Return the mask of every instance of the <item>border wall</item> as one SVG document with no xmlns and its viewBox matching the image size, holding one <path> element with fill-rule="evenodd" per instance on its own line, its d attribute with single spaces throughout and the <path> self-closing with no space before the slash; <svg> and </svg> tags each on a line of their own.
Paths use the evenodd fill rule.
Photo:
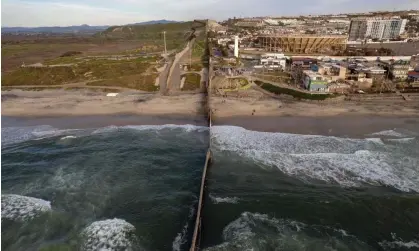
<svg viewBox="0 0 419 251">
<path fill-rule="evenodd" d="M 199 250 L 201 239 L 202 217 L 202 212 L 204 204 L 203 204 L 205 196 L 205 189 L 206 179 L 209 166 L 210 168 L 212 154 L 211 151 L 211 135 L 209 135 L 209 147 L 207 151 L 206 156 L 200 187 L 199 196 L 198 206 L 197 206 L 195 222 L 190 251 L 194 251 Z M 206 81 L 205 79 L 206 89 L 205 93 L 206 97 L 206 105 L 207 115 L 208 121 L 209 133 L 211 133 L 212 120 L 212 116 L 210 107 L 211 73 L 211 64 L 209 43 L 208 39 L 208 35 L 206 37 L 205 49 L 205 53 L 207 54 L 208 63 L 204 64 L 208 66 L 208 72 Z M 206 34 L 208 34 L 209 25 L 208 24 L 208 20 L 206 20 Z"/>
</svg>

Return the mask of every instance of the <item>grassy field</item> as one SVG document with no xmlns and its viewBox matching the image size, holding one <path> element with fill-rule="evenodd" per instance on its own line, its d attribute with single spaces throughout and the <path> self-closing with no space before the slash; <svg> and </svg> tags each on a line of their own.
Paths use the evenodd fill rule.
<svg viewBox="0 0 419 251">
<path fill-rule="evenodd" d="M 2 79 L 2 86 L 16 87 L 26 85 L 57 85 L 90 81 L 95 81 L 93 85 L 112 86 L 123 87 L 148 91 L 154 91 L 158 88 L 154 86 L 157 73 L 155 66 L 160 58 L 156 57 L 150 57 L 142 58 L 117 60 L 99 59 L 89 59 L 79 60 L 72 57 L 64 60 L 60 58 L 55 61 L 49 61 L 46 63 L 70 63 L 70 66 L 48 67 L 38 67 L 40 68 L 31 67 L 19 68 L 12 72 L 3 74 Z"/>
<path fill-rule="evenodd" d="M 192 22 L 185 22 L 181 23 L 142 25 L 115 26 L 89 37 L 71 37 L 65 36 L 61 37 L 37 37 L 33 38 L 23 37 L 19 40 L 14 37 L 2 42 L 2 86 L 15 87 L 26 85 L 36 86 L 55 85 L 93 81 L 90 85 L 123 87 L 149 91 L 155 91 L 159 89 L 154 85 L 157 74 L 155 67 L 162 58 L 158 56 L 145 56 L 146 53 L 159 53 L 163 51 L 163 31 L 166 31 L 166 37 L 168 50 L 174 49 L 178 50 L 184 46 L 189 35 Z M 23 63 L 27 66 L 38 62 L 50 67 L 20 67 Z M 203 67 L 196 63 L 192 68 L 198 72 Z M 199 48 L 193 52 L 198 58 L 202 53 Z M 126 57 L 130 55 L 136 55 L 135 58 Z"/>
<path fill-rule="evenodd" d="M 186 91 L 190 91 L 199 89 L 200 88 L 201 76 L 197 74 L 191 73 L 187 73 L 189 74 L 185 74 L 185 82 L 183 87 L 182 90 Z"/>
<path fill-rule="evenodd" d="M 53 68 L 20 68 L 12 72 L 7 74 L 3 74 L 1 81 L 2 81 L 2 86 L 9 86 L 32 85 L 52 85 L 63 84 L 73 82 L 79 79 L 71 67 L 55 67 Z"/>
<path fill-rule="evenodd" d="M 333 98 L 338 96 L 339 95 L 331 94 L 313 94 L 302 92 L 300 92 L 296 90 L 286 88 L 282 88 L 268 83 L 264 83 L 260 81 L 255 81 L 256 84 L 265 90 L 275 94 L 278 95 L 284 94 L 293 96 L 293 97 L 298 99 L 317 100 L 325 100 L 329 98 Z"/>
<path fill-rule="evenodd" d="M 117 87 L 121 87 L 139 90 L 151 92 L 159 91 L 159 87 L 154 85 L 157 77 L 156 73 L 148 75 L 140 75 L 142 74 L 123 76 L 119 77 L 110 79 L 94 81 L 86 84 L 89 86 L 102 86 Z"/>
</svg>

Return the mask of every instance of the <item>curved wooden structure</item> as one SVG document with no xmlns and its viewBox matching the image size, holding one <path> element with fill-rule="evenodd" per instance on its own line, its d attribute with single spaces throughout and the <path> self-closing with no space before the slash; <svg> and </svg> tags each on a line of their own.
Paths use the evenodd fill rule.
<svg viewBox="0 0 419 251">
<path fill-rule="evenodd" d="M 332 46 L 339 50 L 343 50 L 346 48 L 347 40 L 347 36 L 342 36 L 338 35 L 334 36 L 308 35 L 267 35 L 265 36 L 259 36 L 258 38 L 262 47 L 267 51 L 272 52 L 276 52 L 297 53 L 299 54 L 316 53 L 332 48 Z"/>
</svg>

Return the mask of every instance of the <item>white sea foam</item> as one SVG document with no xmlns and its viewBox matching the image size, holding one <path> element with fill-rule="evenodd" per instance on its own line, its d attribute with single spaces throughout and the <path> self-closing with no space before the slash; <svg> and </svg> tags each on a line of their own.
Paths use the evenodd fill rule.
<svg viewBox="0 0 419 251">
<path fill-rule="evenodd" d="M 399 143 L 408 143 L 416 139 L 413 137 L 412 138 L 408 138 L 392 139 L 387 139 L 387 141 Z"/>
<path fill-rule="evenodd" d="M 273 249 L 284 250 L 306 250 L 311 249 L 315 250 L 315 247 L 322 247 L 322 250 L 369 250 L 368 246 L 343 230 L 338 230 L 328 227 L 316 226 L 312 226 L 296 221 L 284 219 L 276 219 L 265 214 L 244 212 L 241 216 L 227 225 L 224 229 L 222 235 L 224 241 L 222 244 L 206 249 L 209 250 L 267 250 Z"/>
<path fill-rule="evenodd" d="M 209 196 L 213 203 L 216 204 L 222 203 L 237 204 L 239 202 L 239 198 L 235 197 L 220 197 L 210 194 L 209 195 Z"/>
<path fill-rule="evenodd" d="M 135 227 L 131 224 L 122 219 L 115 219 L 117 218 L 94 222 L 87 227 L 83 230 L 82 235 L 83 240 L 82 249 L 87 251 L 92 250 L 133 250 L 137 247 L 134 246 L 136 241 L 135 232 Z"/>
<path fill-rule="evenodd" d="M 394 130 L 383 130 L 385 131 L 376 132 L 371 134 L 372 135 L 377 136 L 381 136 L 398 137 L 404 137 L 404 134 L 401 133 Z"/>
<path fill-rule="evenodd" d="M 2 144 L 10 144 L 22 142 L 30 140 L 36 140 L 41 139 L 58 136 L 71 132 L 76 132 L 81 130 L 77 129 L 58 129 L 48 125 L 41 125 L 39 126 L 17 127 L 8 127 L 2 128 L 1 133 L 2 139 Z"/>
<path fill-rule="evenodd" d="M 103 133 L 114 132 L 120 130 L 127 130 L 127 129 L 143 131 L 146 130 L 153 130 L 174 129 L 181 129 L 187 132 L 198 131 L 200 132 L 209 130 L 208 127 L 191 125 L 190 124 L 180 125 L 168 124 L 164 124 L 166 125 L 138 125 L 116 126 L 110 126 L 96 129 L 96 130 L 91 133 L 94 134 Z"/>
<path fill-rule="evenodd" d="M 190 220 L 191 220 L 195 213 L 195 207 L 194 205 L 192 206 L 190 207 L 189 216 L 188 214 L 188 219 L 182 229 L 181 232 L 178 233 L 174 240 L 172 244 L 172 250 L 175 251 L 180 251 L 182 247 L 187 241 L 187 236 L 189 225 Z M 194 204 L 197 202 L 195 200 Z"/>
<path fill-rule="evenodd" d="M 1 217 L 6 219 L 20 221 L 24 221 L 32 219 L 38 216 L 51 210 L 51 206 L 50 202 L 41 199 L 13 194 L 7 194 L 1 196 Z"/>
<path fill-rule="evenodd" d="M 313 179 L 340 184 L 344 186 L 358 186 L 363 184 L 391 186 L 402 191 L 419 191 L 419 158 L 414 156 L 405 156 L 403 152 L 395 153 L 393 146 L 387 146 L 383 144 L 371 144 L 371 140 L 343 138 L 313 135 L 303 135 L 280 133 L 274 133 L 250 131 L 240 127 L 228 126 L 215 126 L 211 130 L 212 145 L 216 151 L 231 151 L 264 165 L 276 167 L 285 174 L 307 181 Z"/>
<path fill-rule="evenodd" d="M 397 237 L 395 233 L 392 233 L 392 241 L 388 241 L 386 240 L 379 242 L 379 245 L 386 250 L 397 250 L 401 248 L 414 249 L 414 250 L 419 249 L 419 240 L 415 240 L 405 241 L 400 238 Z"/>
<path fill-rule="evenodd" d="M 64 140 L 78 138 L 76 136 L 70 135 L 69 136 L 65 136 L 60 139 L 60 140 Z"/>
<path fill-rule="evenodd" d="M 382 138 L 366 138 L 366 140 L 374 143 L 383 145 L 384 144 L 382 140 L 380 139 Z"/>
</svg>

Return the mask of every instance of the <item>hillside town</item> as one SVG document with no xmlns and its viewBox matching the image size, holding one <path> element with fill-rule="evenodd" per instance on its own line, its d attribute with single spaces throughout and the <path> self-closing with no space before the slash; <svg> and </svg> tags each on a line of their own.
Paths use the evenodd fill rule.
<svg viewBox="0 0 419 251">
<path fill-rule="evenodd" d="M 216 74 L 228 76 L 251 76 L 315 93 L 353 93 L 400 92 L 418 92 L 419 84 L 419 11 L 381 12 L 283 17 L 234 18 L 220 23 L 212 21 L 209 25 L 212 32 L 211 41 L 212 42 Z"/>
</svg>

